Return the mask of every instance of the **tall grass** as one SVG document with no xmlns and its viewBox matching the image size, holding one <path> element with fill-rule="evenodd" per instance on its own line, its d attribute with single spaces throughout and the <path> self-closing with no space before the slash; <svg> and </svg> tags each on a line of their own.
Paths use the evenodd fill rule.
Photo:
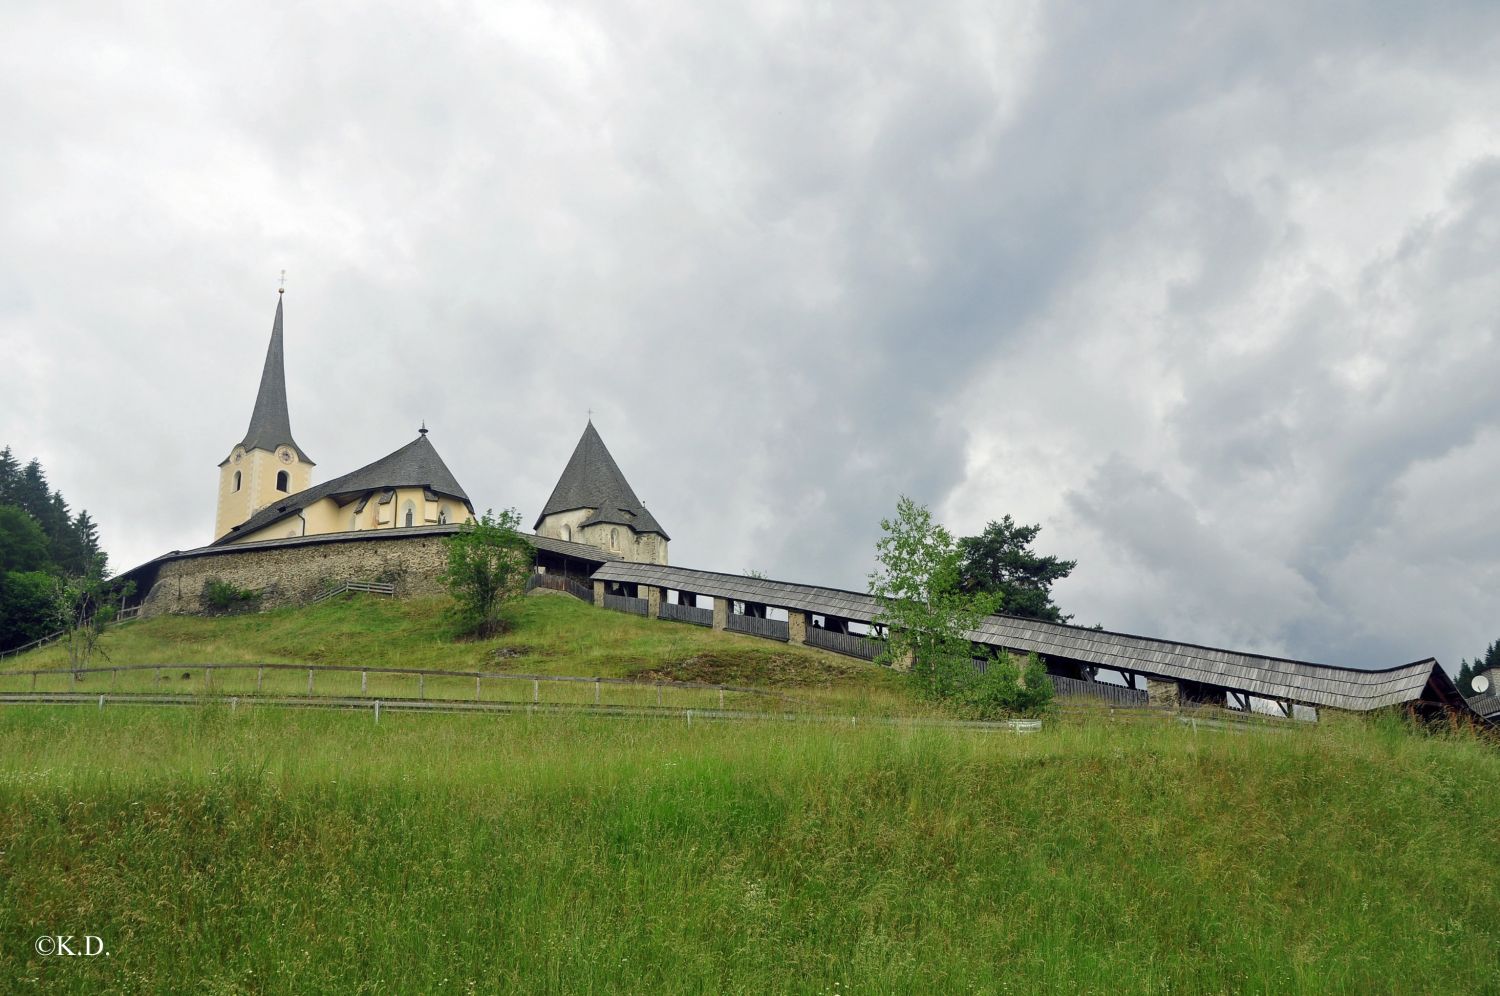
<svg viewBox="0 0 1500 996">
<path fill-rule="evenodd" d="M 1500 757 L 1474 740 L 1416 735 L 1395 723 L 1333 722 L 1297 736 L 1193 732 L 1187 728 L 1053 725 L 1028 737 L 933 730 L 682 724 L 577 718 L 370 716 L 220 710 L 78 710 L 12 707 L 0 714 L 0 990 L 271 992 L 809 992 L 1064 991 L 1473 992 L 1500 989 L 1500 877 L 1496 873 Z M 41 959 L 30 946 L 38 933 L 99 934 L 109 958 Z"/>
</svg>

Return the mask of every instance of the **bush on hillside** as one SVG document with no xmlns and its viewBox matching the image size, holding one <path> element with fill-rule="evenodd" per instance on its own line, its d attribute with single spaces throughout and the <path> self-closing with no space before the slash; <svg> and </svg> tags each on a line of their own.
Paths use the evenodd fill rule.
<svg viewBox="0 0 1500 996">
<path fill-rule="evenodd" d="M 484 638 L 504 631 L 505 627 L 500 611 L 504 603 L 522 592 L 533 561 L 533 549 L 519 531 L 520 517 L 516 509 L 507 509 L 496 516 L 490 509 L 477 521 L 471 519 L 446 541 L 448 562 L 443 579 L 455 601 L 454 615 L 462 634 Z"/>
<path fill-rule="evenodd" d="M 1020 662 L 1008 655 L 1000 655 L 989 660 L 983 673 L 971 667 L 969 678 L 961 683 L 950 697 L 960 712 L 974 719 L 994 719 L 1017 714 L 1034 714 L 1046 708 L 1054 697 L 1054 688 L 1038 655 L 1032 654 Z"/>
<path fill-rule="evenodd" d="M 205 581 L 200 598 L 201 605 L 206 610 L 223 613 L 236 611 L 252 607 L 258 602 L 259 596 L 252 590 L 242 588 L 218 578 L 210 578 Z"/>
</svg>

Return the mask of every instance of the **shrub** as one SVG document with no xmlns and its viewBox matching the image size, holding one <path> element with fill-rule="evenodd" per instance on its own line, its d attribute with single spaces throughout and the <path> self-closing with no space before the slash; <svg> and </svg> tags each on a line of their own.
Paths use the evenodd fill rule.
<svg viewBox="0 0 1500 996">
<path fill-rule="evenodd" d="M 219 612 L 229 612 L 255 604 L 259 597 L 253 590 L 242 588 L 218 578 L 210 578 L 205 581 L 200 600 L 204 608 Z"/>
<path fill-rule="evenodd" d="M 961 712 L 975 719 L 992 719 L 1014 714 L 1033 714 L 1045 708 L 1053 698 L 1054 688 L 1041 661 L 1034 653 L 1019 663 L 1008 655 L 1000 655 L 989 660 L 983 673 L 977 670 L 955 690 L 952 699 Z"/>
</svg>

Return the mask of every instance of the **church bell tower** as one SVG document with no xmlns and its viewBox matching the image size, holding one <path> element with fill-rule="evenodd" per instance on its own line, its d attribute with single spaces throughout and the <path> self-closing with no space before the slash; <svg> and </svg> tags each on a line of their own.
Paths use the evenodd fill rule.
<svg viewBox="0 0 1500 996">
<path fill-rule="evenodd" d="M 310 486 L 312 463 L 291 436 L 284 372 L 282 287 L 278 292 L 278 300 L 268 350 L 249 428 L 245 436 L 221 463 L 214 536 L 217 540 L 259 510 Z"/>
</svg>

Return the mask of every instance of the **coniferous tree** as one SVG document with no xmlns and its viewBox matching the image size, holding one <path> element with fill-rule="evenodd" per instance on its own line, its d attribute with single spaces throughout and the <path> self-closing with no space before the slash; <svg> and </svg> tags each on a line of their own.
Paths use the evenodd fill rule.
<svg viewBox="0 0 1500 996">
<path fill-rule="evenodd" d="M 20 463 L 15 459 L 8 444 L 0 452 L 0 504 L 10 505 L 16 503 L 12 496 L 13 491 L 21 472 Z"/>
<path fill-rule="evenodd" d="M 1470 663 L 1465 658 L 1461 664 L 1456 680 L 1456 684 L 1461 694 L 1470 698 L 1474 694 L 1471 684 L 1471 680 L 1475 672 Z"/>
</svg>

